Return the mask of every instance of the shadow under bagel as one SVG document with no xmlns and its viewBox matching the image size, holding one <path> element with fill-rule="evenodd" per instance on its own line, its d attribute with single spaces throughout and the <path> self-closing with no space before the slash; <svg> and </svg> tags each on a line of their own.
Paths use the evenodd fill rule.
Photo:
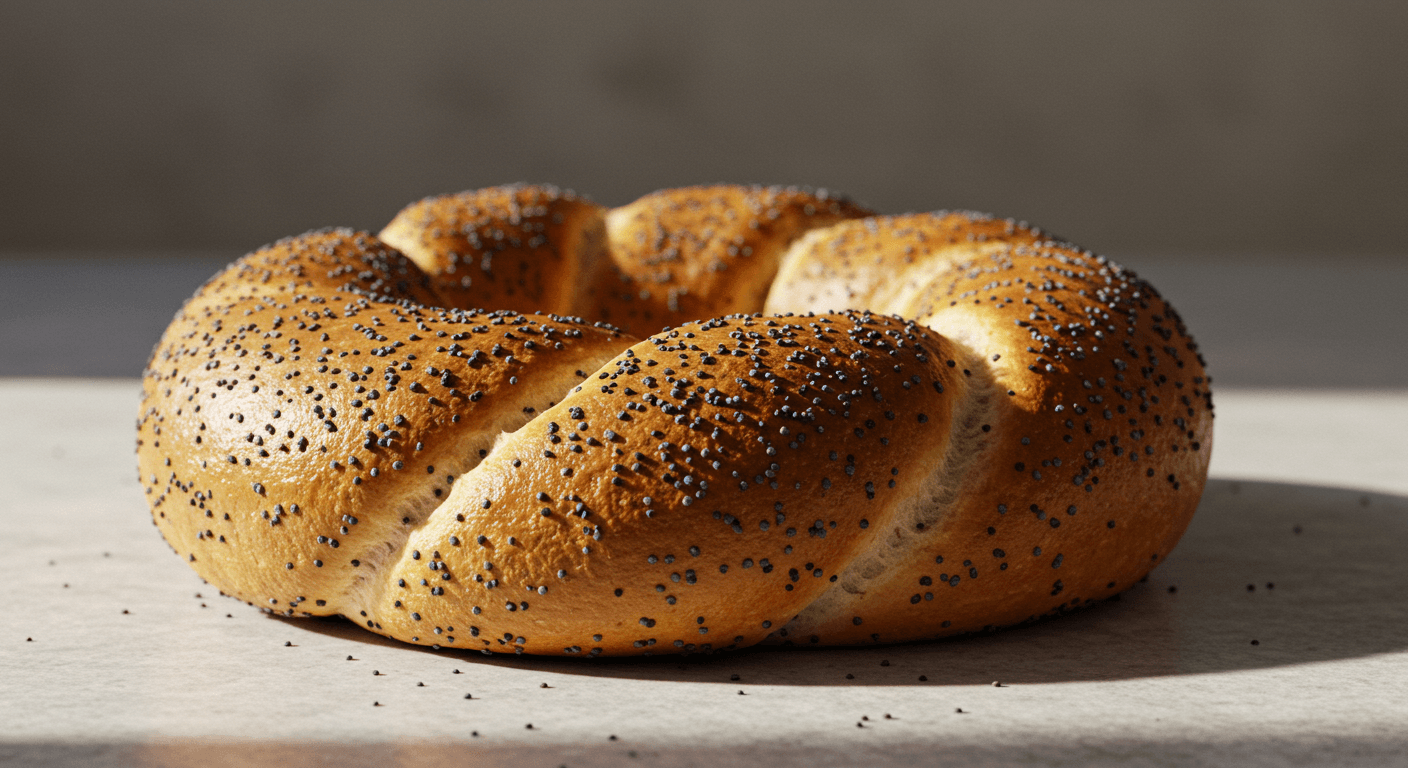
<svg viewBox="0 0 1408 768">
<path fill-rule="evenodd" d="M 1401 567 L 1400 553 L 1408 546 L 1408 497 L 1338 488 L 1217 478 L 1209 482 L 1198 511 L 1177 549 L 1142 583 L 1110 600 L 1060 616 L 993 632 L 928 642 L 843 648 L 756 647 L 730 652 L 682 657 L 583 659 L 496 655 L 412 646 L 370 634 L 347 620 L 270 618 L 301 630 L 408 652 L 439 655 L 453 661 L 568 675 L 704 683 L 799 686 L 879 686 L 1021 684 L 1121 680 L 1283 667 L 1408 650 L 1408 635 L 1394 629 L 1408 626 L 1408 570 Z"/>
</svg>

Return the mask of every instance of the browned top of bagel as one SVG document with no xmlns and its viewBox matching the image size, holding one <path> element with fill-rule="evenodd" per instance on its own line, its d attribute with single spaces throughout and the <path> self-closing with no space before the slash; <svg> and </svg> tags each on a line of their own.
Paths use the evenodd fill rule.
<svg viewBox="0 0 1408 768">
<path fill-rule="evenodd" d="M 441 301 L 449 306 L 579 314 L 588 309 L 587 296 L 577 299 L 577 285 L 598 281 L 598 271 L 611 269 L 606 251 L 602 207 L 554 186 L 512 185 L 427 198 L 407 206 L 378 234 L 381 240 L 402 251 L 428 274 Z"/>
<path fill-rule="evenodd" d="M 959 212 L 872 218 L 821 193 L 724 187 L 662 192 L 608 213 L 552 189 L 509 187 L 421 201 L 385 230 L 417 253 L 414 262 L 369 234 L 330 230 L 285 240 L 245 257 L 201 289 L 172 323 L 150 362 L 139 429 L 138 463 L 158 528 L 202 576 L 233 595 L 285 615 L 343 614 L 370 630 L 410 642 L 496 651 L 593 655 L 714 650 L 765 642 L 839 644 L 923 639 L 1005 625 L 1082 606 L 1128 588 L 1170 552 L 1197 506 L 1211 449 L 1211 393 L 1200 355 L 1173 308 L 1134 273 L 1018 222 Z M 530 296 L 547 310 L 670 328 L 641 342 L 601 322 L 473 307 Z M 453 276 L 467 261 L 477 274 L 467 285 Z"/>
<path fill-rule="evenodd" d="M 761 305 L 785 249 L 806 231 L 870 213 L 848 200 L 821 190 L 815 192 L 797 188 L 718 185 L 662 190 L 610 211 L 606 217 L 606 229 L 616 273 L 602 276 L 606 282 L 597 292 L 605 298 L 595 309 L 597 316 L 642 337 L 693 319 L 756 311 Z"/>
</svg>

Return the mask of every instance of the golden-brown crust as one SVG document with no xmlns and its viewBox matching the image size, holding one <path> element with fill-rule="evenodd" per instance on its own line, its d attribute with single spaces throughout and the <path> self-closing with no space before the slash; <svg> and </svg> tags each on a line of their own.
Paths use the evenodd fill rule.
<svg viewBox="0 0 1408 768">
<path fill-rule="evenodd" d="M 807 231 L 870 212 L 825 190 L 812 191 L 796 188 L 718 185 L 661 190 L 607 213 L 606 226 L 615 273 L 604 273 L 593 289 L 595 304 L 591 314 L 641 337 L 694 320 L 760 310 L 785 248 Z"/>
<path fill-rule="evenodd" d="M 954 263 L 1044 238 L 1043 232 L 1024 223 L 965 211 L 941 211 L 903 216 L 872 216 L 809 232 L 784 253 L 781 266 L 770 286 L 765 312 L 781 312 L 804 306 L 812 310 L 885 306 L 885 311 L 913 317 L 917 295 Z"/>
<path fill-rule="evenodd" d="M 293 237 L 245 257 L 209 282 L 174 319 L 149 362 L 138 429 L 138 467 L 158 525 L 169 542 L 204 578 L 237 597 L 277 611 L 330 615 L 345 609 L 345 593 L 389 542 L 401 541 L 449 489 L 454 477 L 471 468 L 502 430 L 516 429 L 626 342 L 619 333 L 546 316 L 437 310 L 409 299 L 437 304 L 415 265 L 369 235 L 341 230 Z"/>
<path fill-rule="evenodd" d="M 736 316 L 681 327 L 634 345 L 525 428 L 507 437 L 481 465 L 457 484 L 451 498 L 415 533 L 381 593 L 365 607 L 372 619 L 396 638 L 479 649 L 600 655 L 708 650 L 756 643 L 804 609 L 870 539 L 885 536 L 893 510 L 924 478 L 915 468 L 939 459 L 947 448 L 949 412 L 964 399 L 965 385 L 940 337 L 910 322 L 857 313 L 806 318 L 758 319 Z"/>
<path fill-rule="evenodd" d="M 427 198 L 407 206 L 378 234 L 381 240 L 399 249 L 431 275 L 434 288 L 448 305 L 466 309 L 481 308 L 577 315 L 587 310 L 584 300 L 578 298 L 577 284 L 597 282 L 599 270 L 610 270 L 604 239 L 603 208 L 568 191 L 545 185 L 511 185 Z"/>
<path fill-rule="evenodd" d="M 879 312 L 902 311 L 966 350 L 974 374 L 986 381 L 985 405 L 970 412 L 977 420 L 958 441 L 969 464 L 952 480 L 953 498 L 911 515 L 903 557 L 890 557 L 883 572 L 870 577 L 842 574 L 852 591 L 820 601 L 788 630 L 791 635 L 842 643 L 905 641 L 1003 626 L 1085 605 L 1127 589 L 1167 556 L 1196 510 L 1210 459 L 1212 416 L 1209 383 L 1195 345 L 1173 309 L 1134 273 L 1067 244 L 1041 239 L 1035 230 L 971 214 L 920 214 L 847 223 L 826 232 L 830 249 L 806 242 L 785 273 L 774 286 L 769 311 L 815 311 L 836 295 L 836 286 L 868 285 L 857 273 L 877 260 L 901 280 L 911 272 L 926 276 L 911 290 L 875 289 L 852 298 L 859 306 Z"/>
<path fill-rule="evenodd" d="M 513 187 L 425 200 L 408 208 L 382 233 L 414 250 L 415 262 L 368 234 L 333 229 L 288 239 L 246 257 L 202 287 L 172 323 L 148 366 L 139 429 L 139 466 L 158 528 L 203 577 L 235 596 L 284 614 L 341 614 L 374 631 L 409 642 L 497 651 L 587 655 L 705 651 L 765 642 L 843 644 L 913 640 L 996 627 L 1068 610 L 1124 590 L 1169 554 L 1198 503 L 1211 447 L 1211 394 L 1197 349 L 1172 308 L 1134 274 L 1022 223 L 960 212 L 875 218 L 821 193 L 725 186 L 661 192 L 609 213 L 552 189 Z M 640 343 L 609 326 L 553 316 L 443 308 L 525 299 L 642 328 L 673 327 Z M 448 268 L 472 245 L 490 256 L 492 278 L 463 285 Z"/>
</svg>

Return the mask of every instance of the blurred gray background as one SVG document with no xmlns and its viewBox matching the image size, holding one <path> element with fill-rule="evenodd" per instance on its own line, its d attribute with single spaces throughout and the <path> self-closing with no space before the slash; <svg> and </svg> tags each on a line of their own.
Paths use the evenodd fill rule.
<svg viewBox="0 0 1408 768">
<path fill-rule="evenodd" d="M 774 3 L 722 0 L 707 3 L 613 2 L 93 2 L 6 0 L 0 6 L 0 375 L 138 375 L 145 354 L 184 296 L 223 262 L 275 238 L 330 224 L 377 229 L 407 202 L 426 195 L 516 181 L 557 182 L 612 206 L 659 187 L 718 181 L 824 185 L 887 213 L 959 206 L 1023 218 L 1132 265 L 1178 302 L 1224 383 L 1252 386 L 1408 387 L 1408 362 L 1368 359 L 1345 338 L 1368 337 L 1367 348 L 1403 349 L 1408 327 L 1398 308 L 1408 287 L 1408 43 L 1408 4 L 1400 2 L 956 2 Z"/>
</svg>

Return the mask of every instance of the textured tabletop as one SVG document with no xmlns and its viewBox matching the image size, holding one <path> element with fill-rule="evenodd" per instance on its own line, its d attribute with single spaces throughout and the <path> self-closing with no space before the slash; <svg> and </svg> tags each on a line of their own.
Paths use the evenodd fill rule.
<svg viewBox="0 0 1408 768">
<path fill-rule="evenodd" d="M 1408 447 L 1408 394 L 1220 392 L 1211 484 L 1185 540 L 1145 583 L 1113 600 L 1062 618 L 981 637 L 881 648 L 813 650 L 764 649 L 704 657 L 593 661 L 483 655 L 396 645 L 342 620 L 281 619 L 216 593 L 175 557 L 153 528 L 136 479 L 132 453 L 136 381 L 0 380 L 10 417 L 0 449 L 0 668 L 0 765 L 540 765 L 956 765 L 987 761 L 1028 765 L 1387 764 L 1408 759 Z"/>
</svg>

